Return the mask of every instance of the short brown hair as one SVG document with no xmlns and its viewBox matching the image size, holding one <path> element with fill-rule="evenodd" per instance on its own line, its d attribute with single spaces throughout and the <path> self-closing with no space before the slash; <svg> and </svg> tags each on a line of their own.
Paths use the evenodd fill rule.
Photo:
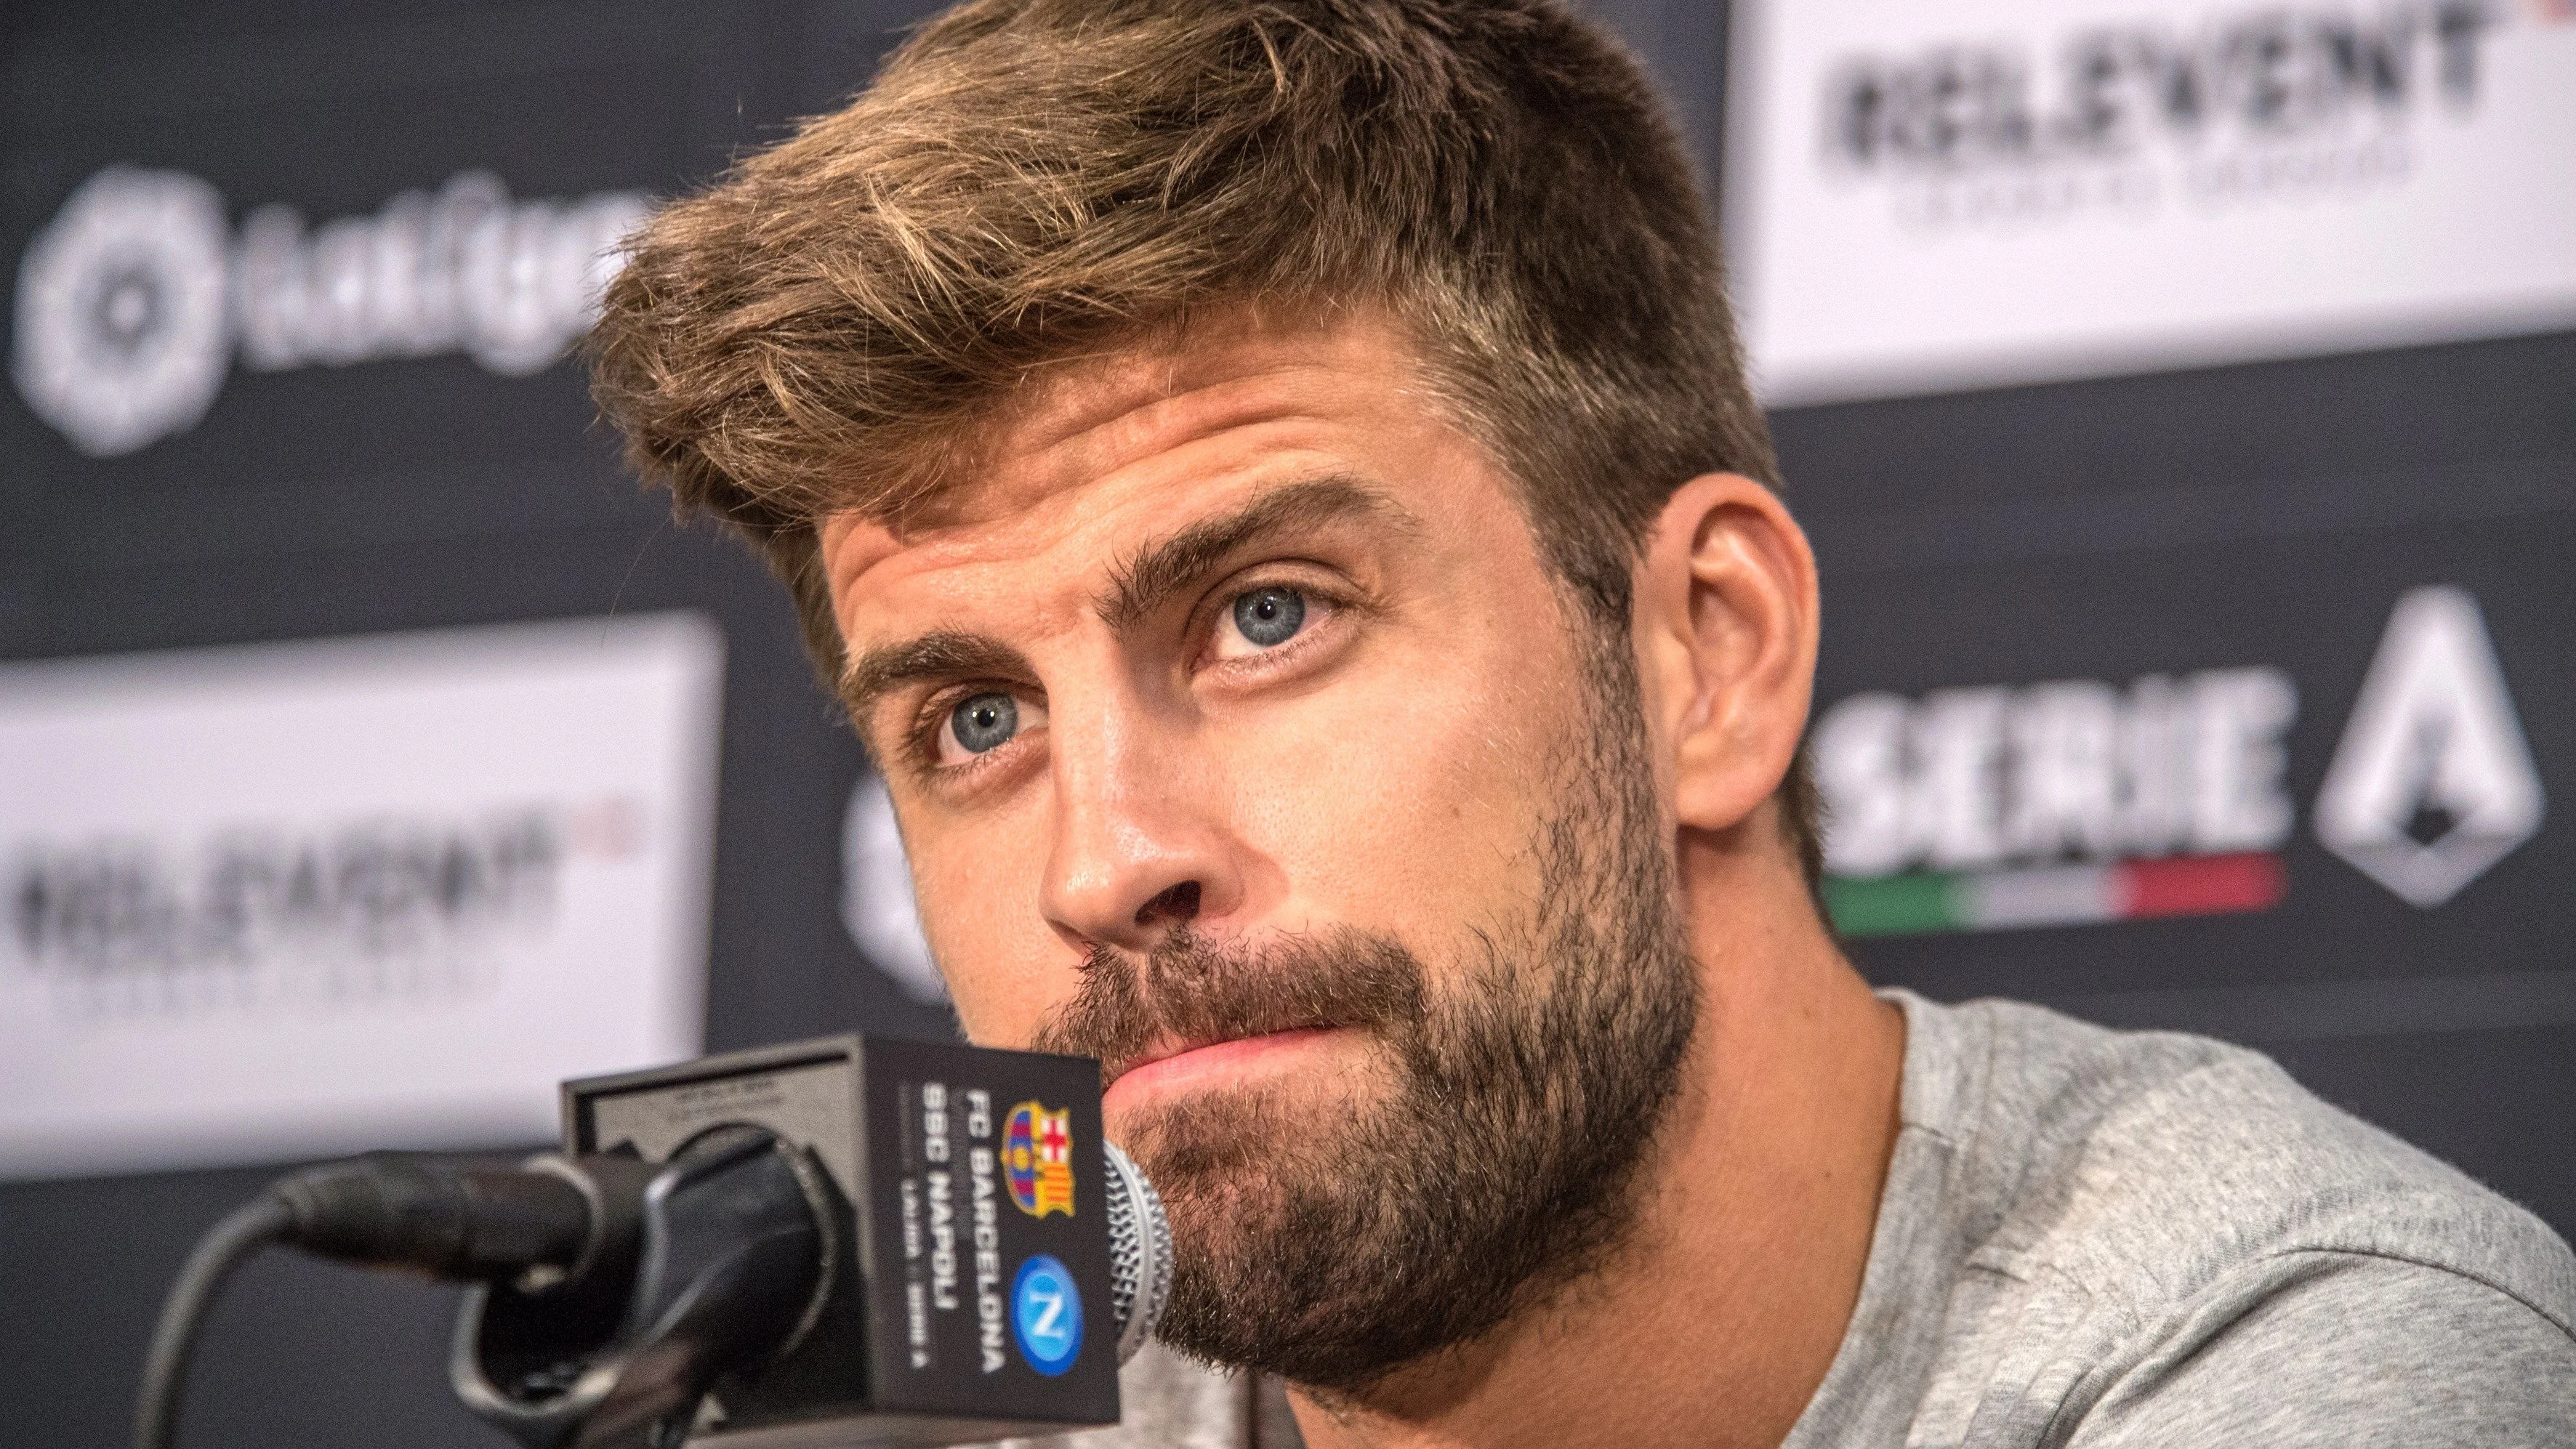
<svg viewBox="0 0 2576 1449">
<path fill-rule="evenodd" d="M 1377 308 L 1406 330 L 1435 393 L 1513 480 L 1547 563 L 1601 625 L 1625 633 L 1637 551 L 1672 490 L 1699 473 L 1730 470 L 1778 486 L 1767 429 L 1749 394 L 1701 199 L 1681 143 L 1639 67 L 1606 38 L 1548 0 L 970 0 L 922 27 L 851 104 L 736 165 L 719 186 L 669 206 L 638 234 L 592 338 L 596 397 L 646 478 L 668 482 L 681 513 L 709 512 L 750 538 L 794 592 L 817 667 L 836 681 L 844 655 L 818 556 L 817 520 L 842 509 L 898 518 L 935 495 L 974 422 L 1037 370 L 1229 307 Z M 1788 832 L 1814 882 L 1818 857 L 1813 792 L 1801 760 L 1781 792 Z"/>
</svg>

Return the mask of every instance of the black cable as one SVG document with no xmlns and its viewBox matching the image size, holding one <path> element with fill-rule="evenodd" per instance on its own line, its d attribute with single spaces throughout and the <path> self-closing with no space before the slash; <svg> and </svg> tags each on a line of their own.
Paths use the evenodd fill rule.
<svg viewBox="0 0 2576 1449">
<path fill-rule="evenodd" d="M 355 1265 L 409 1271 L 445 1281 L 495 1283 L 545 1269 L 548 1285 L 597 1270 L 620 1276 L 632 1272 L 643 1192 L 654 1169 L 637 1159 L 611 1154 L 570 1162 L 554 1157 L 507 1169 L 473 1157 L 407 1153 L 372 1153 L 291 1173 L 209 1230 L 192 1254 L 167 1297 L 146 1361 L 137 1401 L 134 1449 L 174 1449 L 190 1354 L 215 1296 L 236 1269 L 270 1243 L 283 1243 Z"/>
<path fill-rule="evenodd" d="M 135 1449 L 172 1449 L 183 1399 L 188 1359 L 207 1312 L 220 1287 L 238 1267 L 283 1235 L 293 1221 L 287 1205 L 275 1196 L 267 1194 L 227 1216 L 205 1235 L 183 1268 L 166 1301 L 147 1355 L 137 1402 Z"/>
</svg>

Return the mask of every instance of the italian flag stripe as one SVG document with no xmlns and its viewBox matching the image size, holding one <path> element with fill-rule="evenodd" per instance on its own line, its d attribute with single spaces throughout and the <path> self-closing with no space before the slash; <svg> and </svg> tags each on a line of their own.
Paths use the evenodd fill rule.
<svg viewBox="0 0 2576 1449">
<path fill-rule="evenodd" d="M 2286 882 L 2280 857 L 2266 852 L 1973 872 L 1918 872 L 1878 878 L 1827 877 L 1824 886 L 1825 901 L 1837 930 L 1850 937 L 2064 925 L 2178 916 L 2265 911 L 2283 898 Z"/>
</svg>

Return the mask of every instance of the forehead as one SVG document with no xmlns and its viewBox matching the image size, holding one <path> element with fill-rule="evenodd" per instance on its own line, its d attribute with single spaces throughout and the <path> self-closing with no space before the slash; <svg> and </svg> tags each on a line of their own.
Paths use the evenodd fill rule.
<svg viewBox="0 0 2576 1449">
<path fill-rule="evenodd" d="M 1186 520 L 1177 516 L 1302 476 L 1400 473 L 1382 480 L 1394 486 L 1476 466 L 1474 446 L 1447 424 L 1420 378 L 1413 351 L 1391 324 L 1355 317 L 1332 326 L 1289 330 L 1249 322 L 1230 334 L 1205 325 L 1186 338 L 1061 365 L 994 410 L 959 452 L 966 459 L 934 510 L 898 524 L 846 512 L 823 519 L 820 536 L 839 623 L 851 639 L 894 598 L 935 577 L 950 584 L 1047 560 L 1066 567 L 1109 567 L 1140 532 L 1165 531 Z"/>
</svg>

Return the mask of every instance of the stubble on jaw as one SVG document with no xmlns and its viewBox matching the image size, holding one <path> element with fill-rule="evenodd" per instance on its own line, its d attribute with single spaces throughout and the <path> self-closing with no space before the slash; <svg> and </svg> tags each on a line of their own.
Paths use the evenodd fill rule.
<svg viewBox="0 0 2576 1449">
<path fill-rule="evenodd" d="M 1633 666 L 1603 641 L 1584 640 L 1585 718 L 1550 759 L 1528 843 L 1532 895 L 1454 933 L 1455 968 L 1439 983 L 1403 940 L 1350 927 L 1263 943 L 1214 943 L 1177 929 L 1147 956 L 1094 950 L 1076 995 L 1039 1025 L 1034 1046 L 1125 1063 L 1156 1040 L 1215 1040 L 1314 1025 L 1357 1031 L 1383 1070 L 1318 1103 L 1260 1087 L 1203 1092 L 1133 1114 L 1125 1144 L 1155 1183 L 1171 1215 L 1176 1248 L 1175 1287 L 1159 1336 L 1211 1363 L 1271 1371 L 1329 1400 L 1359 1395 L 1399 1369 L 1471 1342 L 1596 1271 L 1624 1242 L 1693 1038 L 1699 1003 L 1649 764 Z"/>
</svg>

